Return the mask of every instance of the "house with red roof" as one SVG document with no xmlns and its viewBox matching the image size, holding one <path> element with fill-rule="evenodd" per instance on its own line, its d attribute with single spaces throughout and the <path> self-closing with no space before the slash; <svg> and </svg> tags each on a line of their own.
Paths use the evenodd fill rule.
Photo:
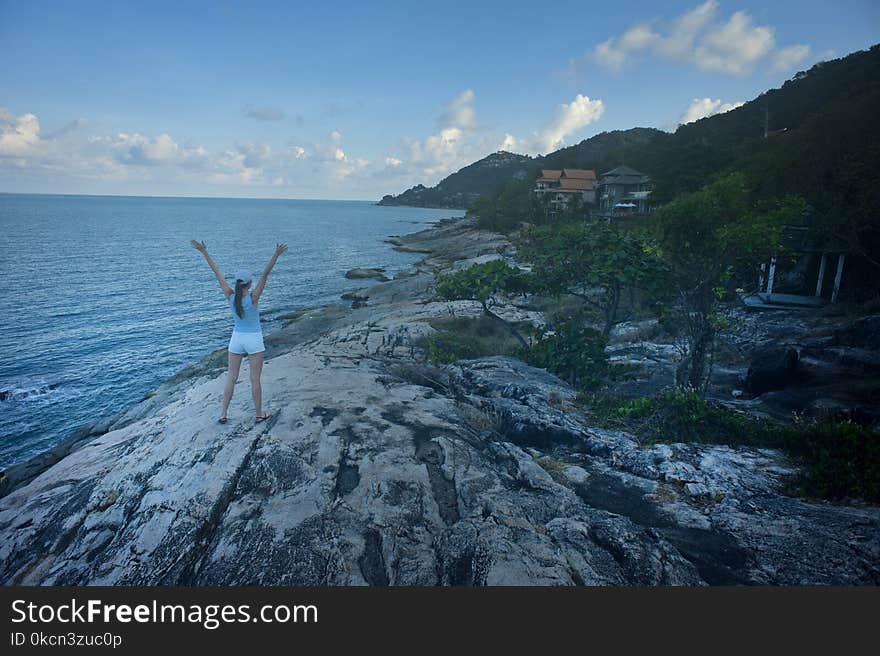
<svg viewBox="0 0 880 656">
<path fill-rule="evenodd" d="M 560 210 L 567 206 L 572 198 L 579 197 L 583 203 L 591 204 L 595 202 L 596 196 L 597 177 L 594 170 L 566 168 L 559 170 L 544 169 L 536 180 L 534 193 L 540 197 L 549 197 L 550 204 L 556 210 Z"/>
</svg>

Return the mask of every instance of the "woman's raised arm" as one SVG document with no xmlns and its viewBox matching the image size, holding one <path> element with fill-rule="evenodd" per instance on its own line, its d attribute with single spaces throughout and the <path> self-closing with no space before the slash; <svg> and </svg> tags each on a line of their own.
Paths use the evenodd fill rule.
<svg viewBox="0 0 880 656">
<path fill-rule="evenodd" d="M 227 299 L 233 292 L 224 278 L 219 268 L 208 253 L 206 245 L 204 241 L 200 242 L 192 239 L 191 245 L 202 254 L 214 273 Z"/>
<path fill-rule="evenodd" d="M 266 284 L 269 274 L 277 261 L 278 257 L 285 252 L 288 248 L 286 244 L 278 243 L 272 257 L 263 272 L 256 286 L 251 294 L 253 303 L 257 304 Z"/>
</svg>

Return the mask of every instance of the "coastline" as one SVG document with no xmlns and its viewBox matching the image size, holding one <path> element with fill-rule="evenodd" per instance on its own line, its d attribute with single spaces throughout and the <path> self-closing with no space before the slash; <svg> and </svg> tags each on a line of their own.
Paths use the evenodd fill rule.
<svg viewBox="0 0 880 656">
<path fill-rule="evenodd" d="M 781 483 L 792 467 L 773 450 L 685 444 L 642 445 L 633 435 L 593 427 L 584 416 L 565 407 L 576 392 L 556 377 L 511 358 L 496 355 L 435 368 L 414 357 L 414 345 L 439 316 L 477 317 L 479 303 L 436 301 L 432 294 L 433 273 L 497 258 L 515 259 L 515 249 L 504 236 L 479 230 L 471 217 L 447 220 L 410 235 L 388 238 L 393 247 L 426 254 L 408 275 L 360 288 L 354 307 L 331 305 L 306 310 L 268 337 L 264 383 L 271 420 L 254 425 L 247 380 L 240 381 L 225 427 L 215 423 L 225 369 L 222 349 L 177 373 L 141 402 L 114 417 L 100 420 L 67 452 L 0 498 L 0 581 L 7 585 L 537 585 L 876 584 L 880 581 L 880 509 L 813 503 L 783 495 Z M 541 313 L 505 304 L 496 309 L 505 318 L 541 323 Z"/>
<path fill-rule="evenodd" d="M 7 468 L 0 472 L 0 498 L 27 483 L 65 457 L 95 438 L 113 430 L 119 429 L 143 417 L 172 395 L 177 386 L 192 378 L 226 370 L 226 349 L 224 345 L 197 361 L 183 367 L 138 401 L 117 413 L 99 418 L 94 421 L 74 428 L 66 438 L 49 448 Z M 306 332 L 322 330 L 322 321 L 339 318 L 340 310 L 348 309 L 341 303 L 337 302 L 318 306 L 302 308 L 288 312 L 279 311 L 275 319 L 285 320 L 281 327 L 265 335 L 267 358 L 285 352 L 294 346 L 288 334 L 275 336 L 287 330 L 294 321 L 305 319 Z M 430 250 L 409 249 L 405 246 L 398 246 L 399 241 L 427 231 L 438 225 L 459 220 L 458 216 L 425 222 L 428 228 L 406 235 L 393 235 L 382 241 L 391 244 L 395 250 L 428 254 Z M 342 295 L 345 301 L 347 294 L 359 294 L 370 287 L 366 286 Z"/>
</svg>

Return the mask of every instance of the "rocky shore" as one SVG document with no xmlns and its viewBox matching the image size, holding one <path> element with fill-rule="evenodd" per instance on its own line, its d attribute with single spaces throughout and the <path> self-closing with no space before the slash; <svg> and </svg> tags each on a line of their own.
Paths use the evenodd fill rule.
<svg viewBox="0 0 880 656">
<path fill-rule="evenodd" d="M 224 380 L 225 350 L 181 371 L 133 408 L 85 428 L 54 452 L 5 473 L 0 501 L 0 581 L 7 585 L 431 585 L 880 584 L 880 508 L 812 502 L 783 495 L 782 482 L 793 466 L 774 450 L 676 444 L 644 446 L 632 434 L 595 428 L 570 402 L 575 392 L 555 376 L 500 355 L 436 367 L 420 363 L 414 341 L 433 330 L 428 320 L 450 315 L 479 316 L 479 303 L 435 301 L 431 290 L 434 272 L 501 257 L 514 259 L 515 250 L 503 236 L 478 230 L 470 219 L 448 220 L 420 233 L 390 239 L 396 248 L 427 254 L 409 274 L 372 285 L 349 296 L 354 307 L 330 306 L 294 312 L 284 328 L 269 337 L 262 385 L 273 417 L 254 425 L 248 378 L 242 374 L 226 426 L 216 422 Z M 624 344 L 623 332 L 612 346 L 614 357 L 659 361 L 647 343 Z M 539 311 L 507 304 L 497 311 L 507 318 L 541 323 Z M 812 358 L 831 348 L 816 342 Z"/>
</svg>

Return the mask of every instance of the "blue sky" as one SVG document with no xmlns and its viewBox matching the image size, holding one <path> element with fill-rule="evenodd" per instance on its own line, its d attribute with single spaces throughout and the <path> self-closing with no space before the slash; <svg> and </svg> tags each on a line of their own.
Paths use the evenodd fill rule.
<svg viewBox="0 0 880 656">
<path fill-rule="evenodd" d="M 350 3 L 54 2 L 0 2 L 0 191 L 112 194 L 374 199 L 421 182 L 431 186 L 447 174 L 500 148 L 536 155 L 606 131 L 645 125 L 673 131 L 678 123 L 734 107 L 817 62 L 869 47 L 880 39 L 880 4 L 869 0 L 837 3 L 731 0 L 652 3 L 522 2 L 354 2 Z"/>
</svg>

